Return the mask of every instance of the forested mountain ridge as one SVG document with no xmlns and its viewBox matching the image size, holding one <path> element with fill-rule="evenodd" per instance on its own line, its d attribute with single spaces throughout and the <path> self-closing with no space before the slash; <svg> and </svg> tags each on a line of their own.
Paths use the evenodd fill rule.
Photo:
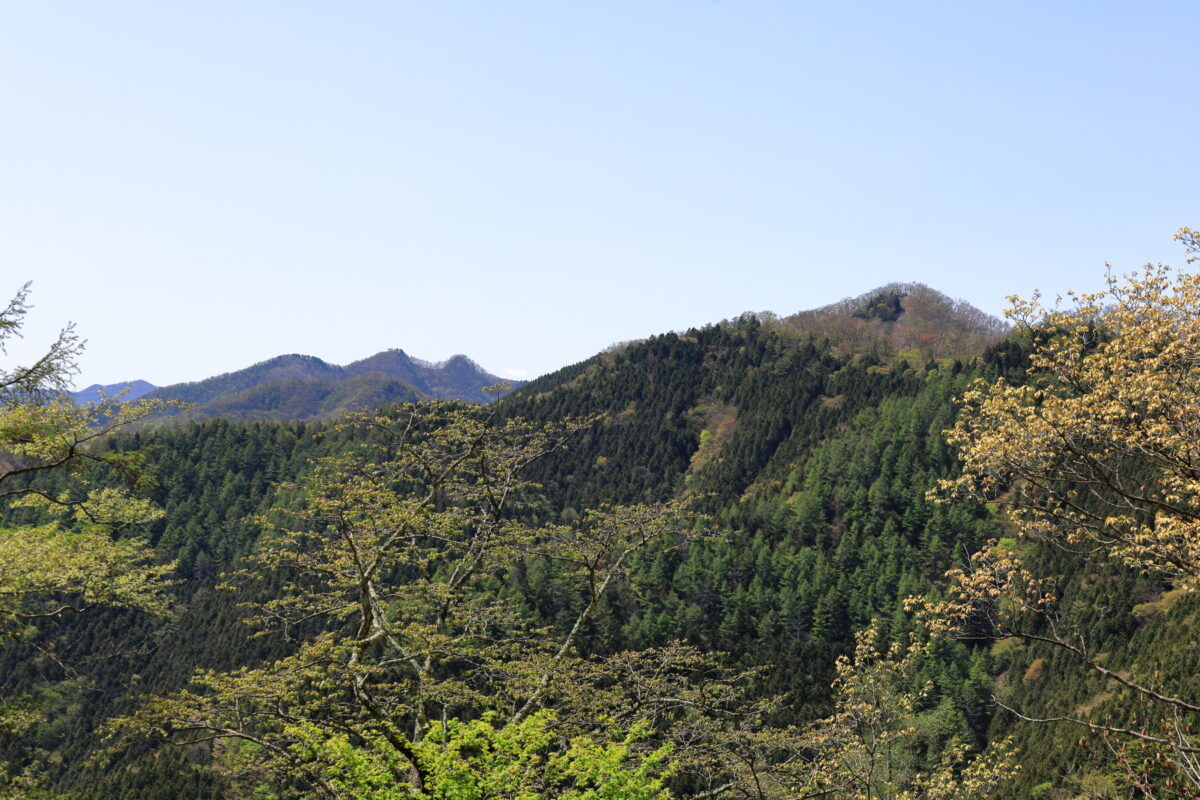
<svg viewBox="0 0 1200 800">
<path fill-rule="evenodd" d="M 887 358 L 894 355 L 910 358 L 973 358 L 1005 337 L 1011 330 L 1008 324 L 961 300 L 956 300 L 921 283 L 894 282 L 825 306 L 784 315 L 769 311 L 745 313 L 725 323 L 752 320 L 778 333 L 811 338 L 819 342 L 827 340 L 833 349 L 845 354 Z M 572 378 L 590 365 L 608 359 L 639 342 L 631 341 L 615 345 L 585 361 L 559 369 L 531 381 L 529 391 L 538 392 Z"/>
<path fill-rule="evenodd" d="M 1060 579 L 1063 602 L 1080 613 L 1103 662 L 1124 677 L 1146 672 L 1150 652 L 1172 665 L 1158 674 L 1187 683 L 1194 654 L 1184 652 L 1195 631 L 1195 599 L 1160 579 L 1137 575 L 1089 556 L 1005 537 L 1008 521 L 998 507 L 964 498 L 935 501 L 928 492 L 961 476 L 961 465 L 944 436 L 960 411 L 960 398 L 977 380 L 1021 383 L 1031 365 L 1028 338 L 1005 337 L 1002 325 L 919 287 L 895 285 L 800 320 L 754 315 L 623 345 L 534 381 L 486 409 L 498 425 L 567 425 L 569 437 L 531 462 L 527 477 L 537 483 L 514 522 L 560 535 L 609 505 L 686 503 L 706 519 L 702 535 L 667 537 L 629 553 L 627 563 L 582 618 L 589 599 L 560 561 L 530 554 L 481 576 L 481 596 L 558 635 L 572 634 L 572 651 L 582 664 L 618 664 L 625 655 L 691 647 L 718 660 L 700 672 L 747 671 L 745 703 L 766 708 L 752 729 L 726 730 L 716 749 L 735 758 L 718 764 L 684 761 L 668 785 L 675 797 L 802 797 L 770 772 L 751 776 L 769 788 L 739 794 L 710 778 L 739 779 L 740 747 L 812 750 L 785 737 L 837 717 L 853 679 L 845 666 L 866 655 L 857 633 L 871 629 L 884 650 L 922 641 L 902 668 L 881 660 L 894 707 L 911 711 L 886 732 L 898 787 L 963 747 L 1005 757 L 1005 735 L 1014 733 L 1020 767 L 987 785 L 997 798 L 1114 798 L 1119 774 L 1073 744 L 1077 729 L 1018 723 L 992 701 L 1073 714 L 1127 712 L 1131 699 L 1057 650 L 983 635 L 931 640 L 907 597 L 937 603 L 947 592 L 947 571 L 968 563 L 993 540 Z M 298 645 L 290 636 L 251 637 L 243 607 L 287 596 L 287 580 L 271 575 L 254 587 L 219 577 L 261 550 L 268 513 L 296 503 L 316 460 L 355 452 L 384 434 L 391 410 L 374 429 L 296 422 L 214 420 L 173 424 L 110 442 L 116 455 L 141 451 L 156 479 L 147 490 L 165 515 L 140 529 L 161 560 L 176 563 L 178 615 L 168 626 L 133 612 L 89 612 L 85 626 L 65 621 L 40 639 L 85 664 L 66 682 L 49 665 L 16 649 L 0 651 L 5 694 L 37 693 L 45 721 L 0 744 L 9 763 L 39 769 L 53 785 L 77 798 L 164 798 L 309 797 L 286 777 L 242 769 L 234 748 L 156 748 L 144 740 L 119 751 L 103 770 L 93 763 L 103 719 L 138 708 L 137 695 L 178 692 L 197 667 L 233 677 L 251 669 L 254 687 L 271 685 Z M 6 526 L 36 522 L 36 510 L 13 508 L 3 518 Z M 52 495 L 62 479 L 49 472 L 31 483 Z M 376 375 L 377 363 L 359 362 L 357 380 Z M 962 792 L 881 797 L 973 798 Z M 944 774 L 949 787 L 965 774 L 961 763 Z"/>
<path fill-rule="evenodd" d="M 391 349 L 344 366 L 330 364 L 314 356 L 293 354 L 278 356 L 237 371 L 193 382 L 160 387 L 145 394 L 149 399 L 176 400 L 193 405 L 177 415 L 183 419 L 309 420 L 333 418 L 345 412 L 374 408 L 386 404 L 428 399 L 455 399 L 483 403 L 491 397 L 483 388 L 503 382 L 463 355 L 458 355 L 437 364 L 410 357 L 401 349 Z"/>
</svg>

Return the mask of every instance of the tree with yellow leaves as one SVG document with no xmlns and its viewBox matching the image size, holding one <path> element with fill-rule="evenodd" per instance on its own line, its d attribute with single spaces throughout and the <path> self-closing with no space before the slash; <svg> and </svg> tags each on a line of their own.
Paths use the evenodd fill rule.
<svg viewBox="0 0 1200 800">
<path fill-rule="evenodd" d="M 1013 530 L 1020 538 L 1036 540 L 1136 570 L 1192 593 L 1200 584 L 1200 276 L 1158 265 L 1124 277 L 1109 275 L 1106 290 L 1044 305 L 1037 295 L 1027 301 L 1014 298 L 1010 316 L 1030 347 L 1030 365 L 1023 383 L 1011 384 L 1002 379 L 977 385 L 965 395 L 963 415 L 947 436 L 964 460 L 961 478 L 943 482 L 938 493 L 972 496 L 1001 503 Z M 1157 727 L 1072 716 L 1040 717 L 1012 708 L 1023 719 L 1072 722 L 1115 740 L 1126 739 L 1151 748 L 1170 765 L 1170 775 L 1157 787 L 1127 760 L 1123 762 L 1131 782 L 1145 797 L 1196 796 L 1176 793 L 1181 786 L 1200 791 L 1200 743 L 1190 730 L 1200 712 L 1200 697 L 1187 696 L 1185 687 L 1163 686 L 1153 677 L 1107 668 L 1080 631 L 1059 610 L 1052 576 L 1035 575 L 1021 560 L 1019 541 L 999 543 L 972 557 L 970 566 L 952 571 L 949 597 L 929 614 L 936 624 L 959 635 L 1019 638 L 1070 653 L 1078 661 L 1163 717 Z M 1200 238 L 1185 228 L 1175 237 L 1186 246 L 1189 264 L 1200 258 Z"/>
</svg>

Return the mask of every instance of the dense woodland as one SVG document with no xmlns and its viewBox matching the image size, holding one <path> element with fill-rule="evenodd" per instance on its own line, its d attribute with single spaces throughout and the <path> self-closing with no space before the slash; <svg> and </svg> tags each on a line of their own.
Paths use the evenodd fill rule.
<svg viewBox="0 0 1200 800">
<path fill-rule="evenodd" d="M 1037 408 L 1102 385 L 1095 376 L 1073 385 L 1046 362 L 1047 342 L 1068 339 L 1080 364 L 1132 327 L 1098 325 L 1098 305 L 1082 345 L 1072 320 L 1027 307 L 1013 332 L 920 286 L 894 286 L 832 308 L 782 320 L 759 314 L 616 347 L 482 406 L 456 402 L 390 406 L 341 421 L 153 421 L 154 399 L 124 414 L 105 407 L 79 423 L 113 430 L 72 450 L 73 468 L 21 470 L 46 454 L 13 444 L 22 419 L 8 418 L 3 532 L 7 542 L 45 530 L 67 502 L 65 526 L 89 524 L 154 577 L 121 597 L 79 581 L 19 591 L 0 632 L 0 752 L 11 796 L 89 799 L 360 797 L 1096 798 L 1198 796 L 1185 759 L 1198 755 L 1190 730 L 1200 697 L 1194 528 L 1172 530 L 1168 544 L 1153 544 L 1155 517 L 1091 475 L 983 457 L 984 424 L 947 437 L 965 407 L 1001 413 L 963 395 L 981 383 L 1040 389 Z M 1102 431 L 1073 444 L 1083 456 L 1138 476 L 1137 499 L 1160 504 L 1158 523 L 1194 518 L 1186 481 L 1157 488 L 1158 455 L 1092 453 L 1113 438 Z M 1129 537 L 1056 537 L 1051 521 L 1126 518 Z M 79 482 L 143 505 L 117 520 L 94 519 Z M 1169 316 L 1167 335 L 1136 358 L 1188 339 L 1177 326 L 1190 308 L 1146 293 Z M 9 405 L 49 403 L 10 374 Z M 1185 354 L 1173 362 L 1181 391 L 1195 386 L 1195 365 Z M 1029 486 L 1038 486 L 1024 516 L 1004 509 Z M 1191 452 L 1173 443 L 1183 477 L 1193 482 Z M 970 594 L 970 581 L 983 575 L 996 591 Z M 0 564 L 3 588 L 25 564 Z M 73 610 L 41 614 L 57 597 Z"/>
</svg>

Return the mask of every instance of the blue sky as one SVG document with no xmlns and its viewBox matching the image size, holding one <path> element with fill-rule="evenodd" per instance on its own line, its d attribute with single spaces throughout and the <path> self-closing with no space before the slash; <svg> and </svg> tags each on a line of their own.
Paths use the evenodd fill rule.
<svg viewBox="0 0 1200 800">
<path fill-rule="evenodd" d="M 89 341 L 79 384 L 143 378 L 158 384 L 198 379 L 290 351 L 344 363 L 393 346 L 432 361 L 464 352 L 494 372 L 530 377 L 582 359 L 615 342 L 712 322 L 752 309 L 792 313 L 895 281 L 919 281 L 997 314 L 1008 294 L 1097 288 L 1107 261 L 1120 271 L 1151 261 L 1184 262 L 1171 234 L 1200 220 L 1191 164 L 1197 151 L 1200 5 L 1190 2 L 1088 3 L 606 2 L 157 2 L 1 3 L 0 16 L 0 294 L 32 279 L 34 305 L 25 342 L 10 357 L 31 353 L 69 319 Z"/>
</svg>

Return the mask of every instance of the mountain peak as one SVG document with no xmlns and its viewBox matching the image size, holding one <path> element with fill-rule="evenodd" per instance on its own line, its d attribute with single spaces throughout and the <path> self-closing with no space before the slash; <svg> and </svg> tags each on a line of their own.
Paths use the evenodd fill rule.
<svg viewBox="0 0 1200 800">
<path fill-rule="evenodd" d="M 977 352 L 980 348 L 1003 337 L 1010 330 L 1007 324 L 964 301 L 951 298 L 924 284 L 893 282 L 855 297 L 784 318 L 780 324 L 797 332 L 826 337 L 840 346 L 853 349 L 884 343 L 897 352 L 914 351 L 925 358 L 960 357 Z"/>
</svg>

